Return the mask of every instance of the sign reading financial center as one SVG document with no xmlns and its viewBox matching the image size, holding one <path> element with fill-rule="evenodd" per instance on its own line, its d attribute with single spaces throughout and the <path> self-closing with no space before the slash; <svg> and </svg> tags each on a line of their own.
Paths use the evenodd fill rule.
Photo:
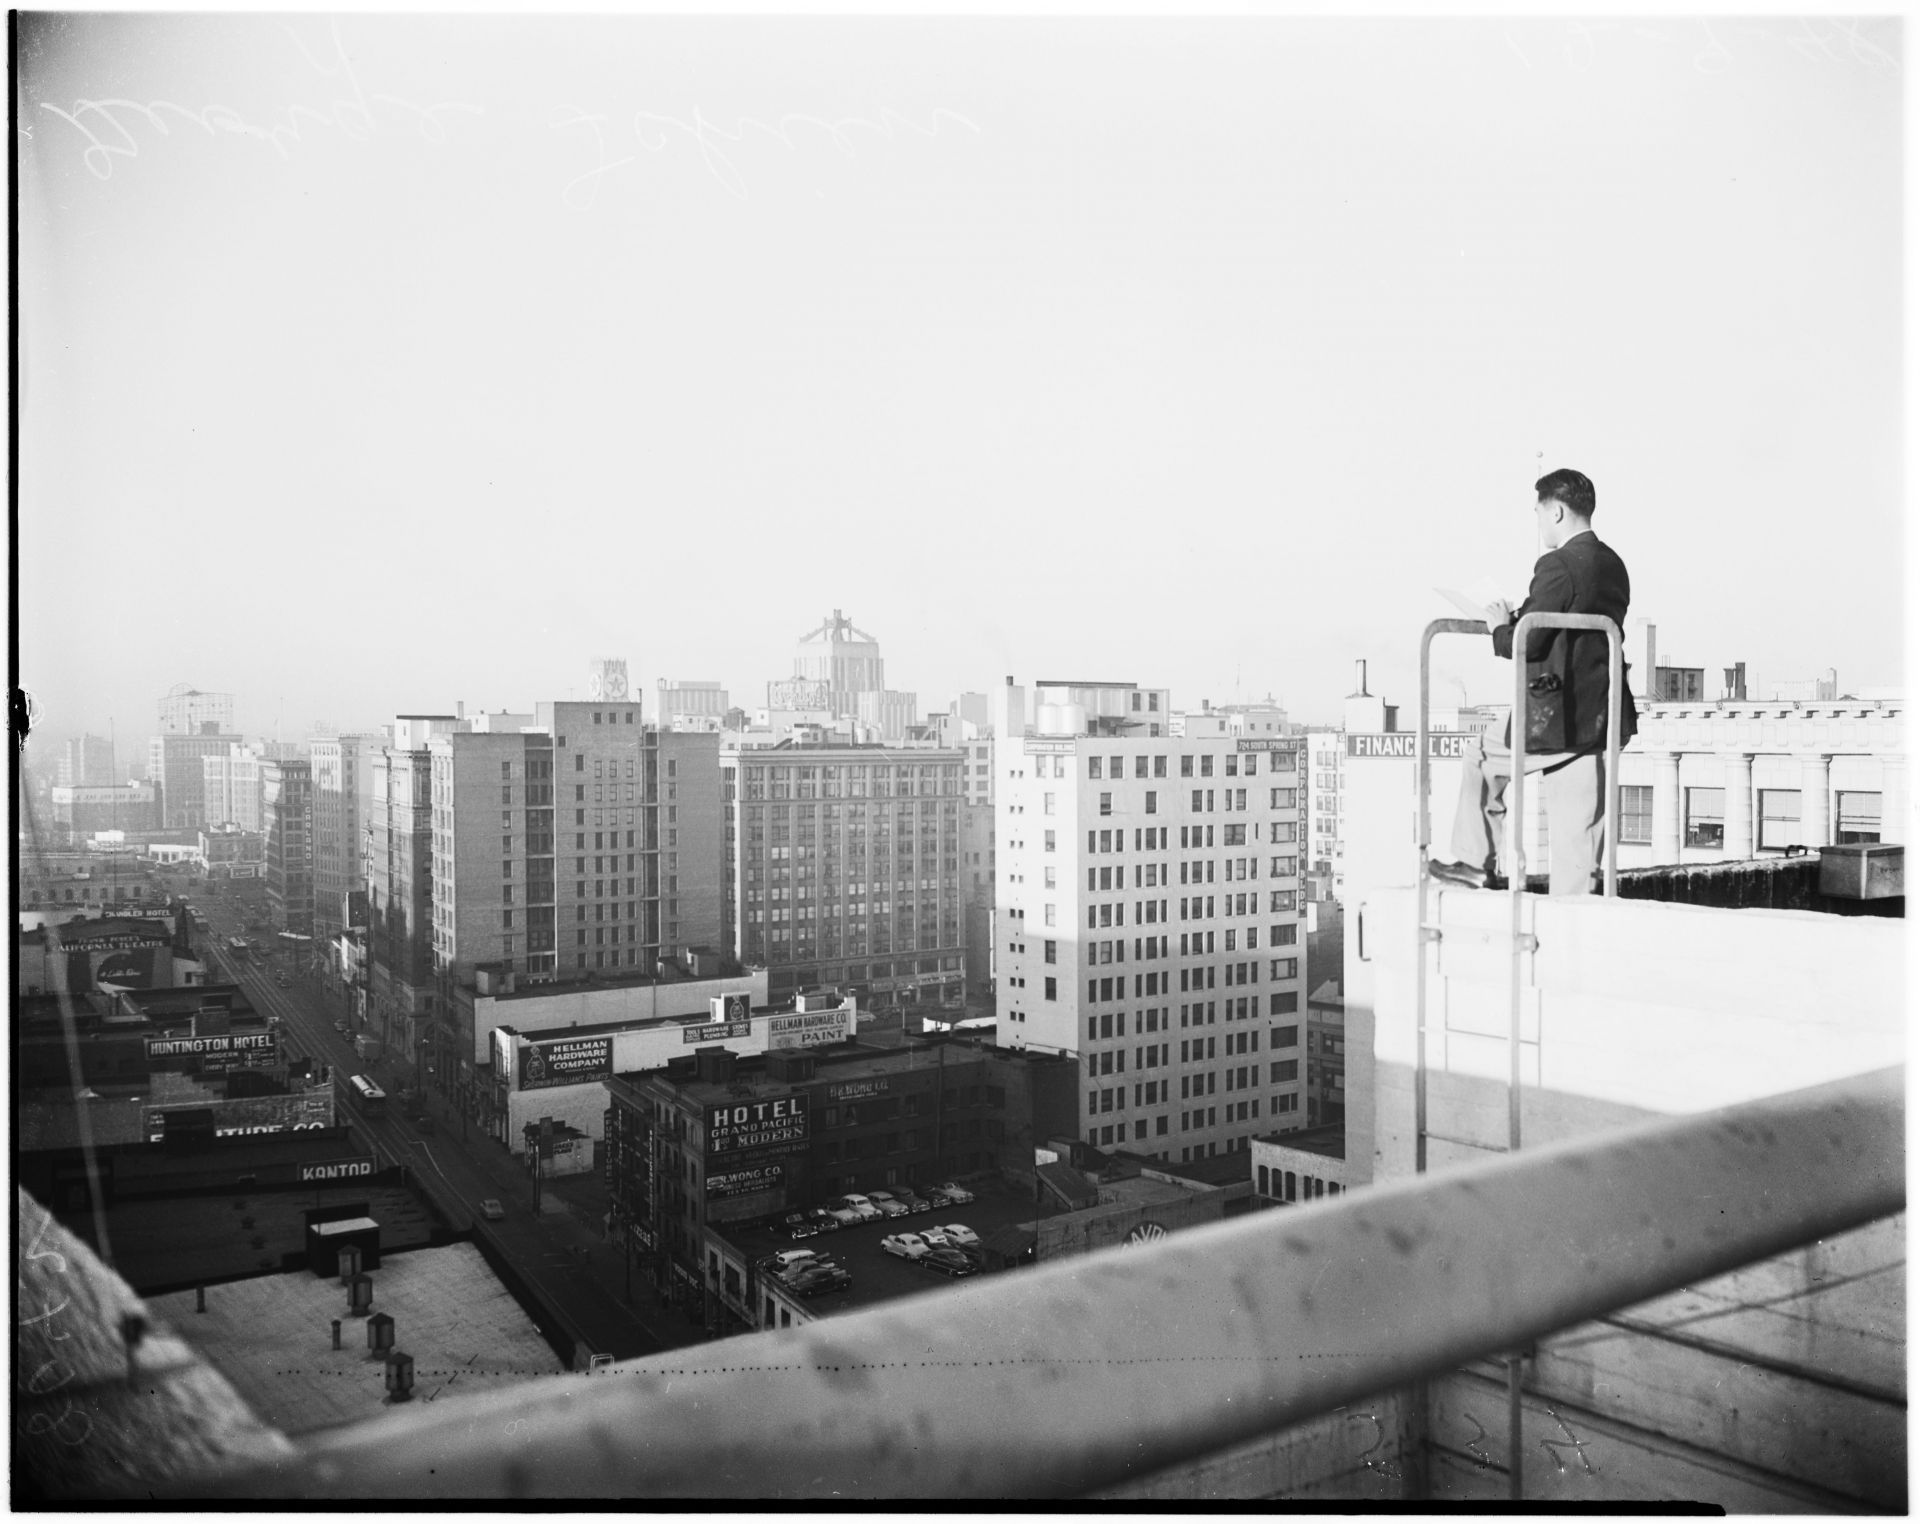
<svg viewBox="0 0 1920 1524">
<path fill-rule="evenodd" d="M 270 1032 L 237 1034 L 223 1034 L 198 1037 L 173 1037 L 146 1040 L 145 1046 L 148 1059 L 184 1056 L 208 1056 L 260 1052 L 273 1053 L 277 1045 L 276 1035 Z"/>
<path fill-rule="evenodd" d="M 556 1040 L 528 1044 L 519 1061 L 520 1089 L 525 1090 L 579 1084 L 611 1077 L 613 1037 L 605 1036 Z"/>
<path fill-rule="evenodd" d="M 839 1042 L 849 1037 L 850 1010 L 844 1006 L 830 1010 L 786 1014 L 770 1017 L 768 1027 L 768 1047 L 776 1049 Z"/>
<path fill-rule="evenodd" d="M 1400 733 L 1351 733 L 1346 736 L 1346 757 L 1360 759 L 1389 758 L 1415 759 L 1416 755 L 1417 732 Z M 1437 760 L 1458 759 L 1469 736 L 1461 733 L 1428 734 L 1428 758 Z"/>
<path fill-rule="evenodd" d="M 305 1162 L 300 1164 L 298 1179 L 302 1184 L 371 1177 L 374 1172 L 374 1159 L 370 1154 L 334 1160 Z"/>
<path fill-rule="evenodd" d="M 805 1096 L 791 1095 L 780 1099 L 707 1106 L 707 1156 L 752 1149 L 793 1146 L 792 1152 L 807 1141 L 808 1121 Z"/>
</svg>

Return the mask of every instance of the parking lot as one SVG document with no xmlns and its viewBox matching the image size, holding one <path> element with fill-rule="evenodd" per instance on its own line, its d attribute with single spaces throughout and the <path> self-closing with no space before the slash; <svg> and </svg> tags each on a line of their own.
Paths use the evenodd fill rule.
<svg viewBox="0 0 1920 1524">
<path fill-rule="evenodd" d="M 799 1240 L 762 1228 L 726 1232 L 754 1263 L 780 1250 L 811 1250 L 817 1255 L 834 1259 L 853 1276 L 853 1284 L 843 1291 L 826 1292 L 808 1300 L 816 1317 L 905 1296 L 937 1291 L 951 1285 L 966 1284 L 977 1277 L 951 1278 L 932 1268 L 886 1253 L 880 1241 L 894 1233 L 921 1233 L 947 1223 L 958 1223 L 972 1229 L 984 1241 L 1009 1224 L 1032 1224 L 1035 1219 L 1033 1199 L 996 1179 L 961 1181 L 977 1198 L 971 1203 L 863 1223 Z"/>
</svg>

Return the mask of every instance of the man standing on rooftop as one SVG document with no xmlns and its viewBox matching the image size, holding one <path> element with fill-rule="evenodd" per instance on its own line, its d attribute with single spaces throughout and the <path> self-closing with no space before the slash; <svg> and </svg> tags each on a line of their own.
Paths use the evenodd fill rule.
<svg viewBox="0 0 1920 1524">
<path fill-rule="evenodd" d="M 1526 772 L 1543 774 L 1548 822 L 1550 889 L 1555 895 L 1592 893 L 1604 845 L 1605 774 L 1609 664 L 1607 640 L 1602 632 L 1547 629 L 1532 632 L 1527 643 Z M 1628 573 L 1620 557 L 1592 533 L 1595 487 L 1583 473 L 1561 468 L 1535 482 L 1537 526 L 1543 553 L 1536 563 L 1527 599 L 1517 612 L 1502 600 L 1485 609 L 1497 656 L 1512 659 L 1515 625 L 1527 613 L 1554 612 L 1604 615 L 1623 631 L 1631 594 Z M 1432 873 L 1443 881 L 1474 887 L 1499 887 L 1506 790 L 1512 772 L 1511 719 L 1498 739 L 1492 728 L 1463 747 L 1462 791 L 1454 821 L 1453 848 L 1458 862 L 1433 864 Z M 1619 740 L 1623 747 L 1635 734 L 1636 716 L 1623 673 Z"/>
</svg>

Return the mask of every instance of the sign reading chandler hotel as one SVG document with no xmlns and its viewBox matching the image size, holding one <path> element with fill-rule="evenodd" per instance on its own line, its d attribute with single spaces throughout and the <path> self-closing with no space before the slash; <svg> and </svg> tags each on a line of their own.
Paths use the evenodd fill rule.
<svg viewBox="0 0 1920 1524">
<path fill-rule="evenodd" d="M 707 1156 L 754 1149 L 780 1148 L 784 1151 L 799 1151 L 809 1137 L 805 1095 L 792 1095 L 780 1098 L 706 1107 Z"/>
</svg>

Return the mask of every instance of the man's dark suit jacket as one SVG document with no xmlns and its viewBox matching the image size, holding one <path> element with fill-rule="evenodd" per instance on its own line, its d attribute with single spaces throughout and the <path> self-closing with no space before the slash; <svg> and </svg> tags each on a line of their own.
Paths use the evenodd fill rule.
<svg viewBox="0 0 1920 1524">
<path fill-rule="evenodd" d="M 1607 736 L 1608 648 L 1604 634 L 1595 631 L 1534 630 L 1526 652 L 1529 684 L 1546 675 L 1559 679 L 1560 719 L 1540 741 L 1529 741 L 1529 752 L 1589 753 L 1605 750 Z M 1491 632 L 1496 655 L 1511 659 L 1517 618 L 1531 612 L 1563 612 L 1606 615 L 1623 631 L 1631 594 L 1628 573 L 1622 559 L 1588 530 L 1537 560 L 1528 594 L 1512 622 Z M 1622 746 L 1636 734 L 1635 712 L 1631 694 L 1622 693 Z"/>
</svg>

